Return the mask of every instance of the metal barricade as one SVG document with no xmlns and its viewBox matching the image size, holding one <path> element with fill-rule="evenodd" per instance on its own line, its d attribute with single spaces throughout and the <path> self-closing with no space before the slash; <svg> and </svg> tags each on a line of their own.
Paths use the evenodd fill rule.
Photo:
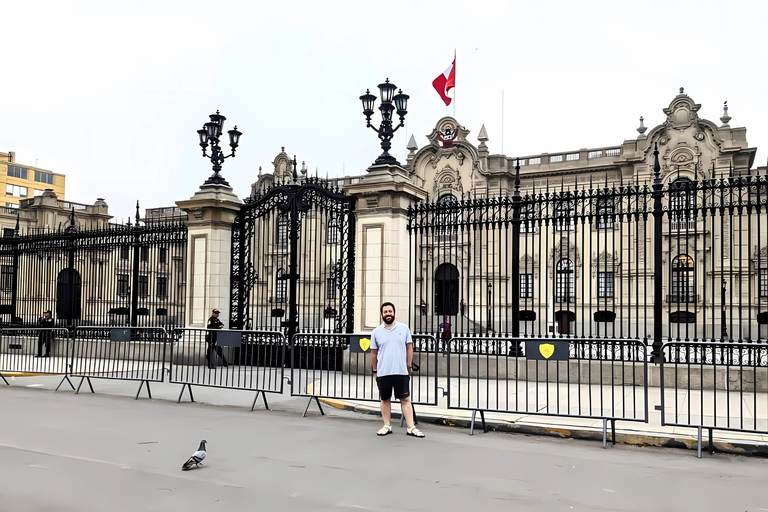
<svg viewBox="0 0 768 512">
<path fill-rule="evenodd" d="M 294 335 L 291 346 L 291 396 L 301 396 L 309 398 L 304 416 L 313 400 L 324 415 L 319 398 L 365 401 L 379 401 L 379 391 L 373 376 L 370 358 L 370 334 L 302 334 Z M 415 365 L 411 383 L 411 402 L 415 405 L 437 405 L 438 383 L 437 377 L 438 365 L 438 347 L 435 337 L 430 335 L 413 335 L 414 349 L 413 361 Z"/>
<path fill-rule="evenodd" d="M 768 434 L 768 345 L 755 343 L 688 342 L 666 342 L 662 348 L 664 358 L 660 361 L 661 411 L 662 425 L 697 428 L 698 434 L 698 457 L 701 457 L 703 428 L 708 430 L 710 451 L 713 451 L 713 430 L 739 431 L 760 434 Z"/>
<path fill-rule="evenodd" d="M 8 328 L 0 329 L 0 379 L 9 384 L 2 373 L 47 374 L 64 376 L 56 390 L 66 381 L 75 390 L 68 376 L 69 340 L 70 336 L 68 328 Z"/>
<path fill-rule="evenodd" d="M 86 380 L 92 393 L 94 392 L 90 378 L 141 381 L 136 396 L 137 400 L 142 388 L 146 383 L 147 395 L 151 398 L 150 382 L 164 382 L 164 376 L 168 336 L 165 329 L 152 327 L 77 327 L 71 331 L 72 338 L 71 376 L 81 378 L 76 391 L 77 394 Z"/>
<path fill-rule="evenodd" d="M 265 408 L 269 409 L 265 393 L 283 393 L 283 388 L 286 339 L 283 333 L 275 331 L 216 330 L 188 328 L 172 330 L 170 378 L 169 383 L 183 384 L 177 403 L 181 401 L 185 389 L 189 391 L 190 400 L 194 401 L 192 393 L 192 385 L 200 386 L 257 391 L 251 409 L 253 410 L 260 395 L 263 399 Z"/>
<path fill-rule="evenodd" d="M 485 429 L 484 411 L 496 412 L 593 418 L 603 419 L 603 444 L 607 444 L 607 425 L 610 420 L 615 444 L 615 420 L 648 422 L 648 387 L 646 345 L 640 340 L 586 340 L 547 338 L 529 339 L 460 337 L 451 339 L 448 345 L 448 409 L 472 410 L 471 434 L 474 430 L 475 416 L 479 412 Z"/>
</svg>

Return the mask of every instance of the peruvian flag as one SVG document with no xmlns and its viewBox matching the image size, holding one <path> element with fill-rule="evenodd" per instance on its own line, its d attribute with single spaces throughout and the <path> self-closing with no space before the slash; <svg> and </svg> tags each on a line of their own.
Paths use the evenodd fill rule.
<svg viewBox="0 0 768 512">
<path fill-rule="evenodd" d="M 452 99 L 447 96 L 447 92 L 455 87 L 456 61 L 456 56 L 450 66 L 433 81 L 433 86 L 447 106 L 451 103 Z"/>
</svg>

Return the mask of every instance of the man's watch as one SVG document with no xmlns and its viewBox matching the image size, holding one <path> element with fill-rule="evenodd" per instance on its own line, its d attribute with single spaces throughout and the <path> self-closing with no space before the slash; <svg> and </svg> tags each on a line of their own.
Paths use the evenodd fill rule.
<svg viewBox="0 0 768 512">
<path fill-rule="evenodd" d="M 373 373 L 377 373 L 377 370 L 372 370 Z"/>
</svg>

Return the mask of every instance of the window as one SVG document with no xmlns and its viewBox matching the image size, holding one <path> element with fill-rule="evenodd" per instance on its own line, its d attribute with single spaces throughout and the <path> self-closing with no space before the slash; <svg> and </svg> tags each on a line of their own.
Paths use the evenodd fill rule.
<svg viewBox="0 0 768 512">
<path fill-rule="evenodd" d="M 675 303 L 691 303 L 695 302 L 695 298 L 694 261 L 690 256 L 683 254 L 675 257 L 672 262 L 671 287 L 670 302 Z"/>
<path fill-rule="evenodd" d="M 6 195 L 9 195 L 17 197 L 22 197 L 27 198 L 27 187 L 23 187 L 15 185 L 7 184 L 6 187 Z"/>
<path fill-rule="evenodd" d="M 287 245 L 288 241 L 288 227 L 289 221 L 286 214 L 282 214 L 278 216 L 277 225 L 276 244 L 282 246 Z"/>
<path fill-rule="evenodd" d="M 339 222 L 335 217 L 331 217 L 328 222 L 327 229 L 327 244 L 339 244 L 340 233 Z"/>
<path fill-rule="evenodd" d="M 575 200 L 562 200 L 556 204 L 555 211 L 555 217 L 554 222 L 556 231 L 575 231 L 575 217 L 576 215 Z"/>
<path fill-rule="evenodd" d="M 148 276 L 144 275 L 140 275 L 142 276 L 138 276 L 138 292 L 141 297 L 147 297 L 148 293 Z"/>
<path fill-rule="evenodd" d="M 48 184 L 53 184 L 54 180 L 54 177 L 52 173 L 50 173 L 39 171 L 35 171 L 35 181 Z"/>
<path fill-rule="evenodd" d="M 287 280 L 282 278 L 284 274 L 284 269 L 280 268 L 277 272 L 276 278 L 276 282 L 275 301 L 278 302 L 283 303 L 287 301 Z"/>
<path fill-rule="evenodd" d="M 572 161 L 579 160 L 580 153 L 572 153 L 566 155 L 566 161 Z"/>
<path fill-rule="evenodd" d="M 127 296 L 129 293 L 129 279 L 127 274 L 117 274 L 117 294 L 120 296 Z"/>
<path fill-rule="evenodd" d="M 35 189 L 33 191 L 33 196 L 36 197 L 42 196 L 43 192 L 44 192 L 43 190 Z"/>
<path fill-rule="evenodd" d="M 156 290 L 158 298 L 165 299 L 167 296 L 167 277 L 157 277 L 157 286 Z"/>
<path fill-rule="evenodd" d="M 533 274 L 529 273 L 530 274 L 520 274 L 520 289 L 519 294 L 520 298 L 529 299 L 533 298 Z"/>
<path fill-rule="evenodd" d="M 143 262 L 148 262 L 149 260 L 149 247 L 143 246 L 140 250 L 140 261 Z"/>
<path fill-rule="evenodd" d="M 558 163 L 563 161 L 563 155 L 554 155 L 550 157 L 550 162 L 553 163 Z"/>
<path fill-rule="evenodd" d="M 334 301 L 337 297 L 337 280 L 334 278 L 328 278 L 326 281 L 326 298 Z"/>
<path fill-rule="evenodd" d="M 695 230 L 695 223 L 694 219 L 695 207 L 694 186 L 690 179 L 683 177 L 679 177 L 671 183 L 669 188 L 670 200 L 670 214 L 671 230 L 678 231 Z"/>
<path fill-rule="evenodd" d="M 14 271 L 14 267 L 11 265 L 3 265 L 0 269 L 0 289 L 10 291 L 13 287 Z"/>
<path fill-rule="evenodd" d="M 555 301 L 559 303 L 575 302 L 575 282 L 574 265 L 571 259 L 561 259 L 556 266 L 556 294 Z"/>
<path fill-rule="evenodd" d="M 166 264 L 167 262 L 167 248 L 159 248 L 158 253 L 158 259 L 160 264 Z"/>
<path fill-rule="evenodd" d="M 760 269 L 759 274 L 759 296 L 763 298 L 768 297 L 768 269 Z"/>
<path fill-rule="evenodd" d="M 457 232 L 459 220 L 459 202 L 455 196 L 448 194 L 439 198 L 437 202 L 437 208 L 435 216 L 435 222 L 437 226 L 435 233 L 440 237 L 449 237 Z"/>
<path fill-rule="evenodd" d="M 590 151 L 588 154 L 588 158 L 590 159 L 597 158 L 601 158 L 603 155 L 603 151 L 601 150 L 593 150 L 595 151 Z"/>
<path fill-rule="evenodd" d="M 15 236 L 15 229 L 11 228 L 4 228 L 3 231 L 3 237 L 11 237 Z"/>
<path fill-rule="evenodd" d="M 15 203 L 6 202 L 6 208 L 19 208 L 19 204 Z"/>
<path fill-rule="evenodd" d="M 530 203 L 521 206 L 520 213 L 521 222 L 520 227 L 520 234 L 535 233 L 535 221 L 538 217 L 537 212 L 538 214 L 539 209 L 537 204 Z"/>
<path fill-rule="evenodd" d="M 541 161 L 541 158 L 539 157 L 535 157 L 537 158 L 532 158 L 528 159 L 528 165 L 540 165 Z"/>
<path fill-rule="evenodd" d="M 8 165 L 7 175 L 13 177 L 23 179 L 28 179 L 27 169 L 19 166 Z"/>
<path fill-rule="evenodd" d="M 598 298 L 614 298 L 614 272 L 598 272 Z"/>
<path fill-rule="evenodd" d="M 121 246 L 120 249 L 120 259 L 124 260 L 128 260 L 129 258 L 129 252 L 130 248 L 127 246 Z"/>
<path fill-rule="evenodd" d="M 614 203 L 613 198 L 603 198 L 597 200 L 597 214 L 598 218 L 597 227 L 599 229 L 612 229 L 613 227 Z"/>
</svg>

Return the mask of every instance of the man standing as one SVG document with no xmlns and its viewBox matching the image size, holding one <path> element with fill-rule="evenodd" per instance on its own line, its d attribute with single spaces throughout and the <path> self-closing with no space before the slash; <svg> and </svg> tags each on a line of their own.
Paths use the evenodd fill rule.
<svg viewBox="0 0 768 512">
<path fill-rule="evenodd" d="M 217 334 L 214 332 L 208 332 L 206 336 L 207 349 L 206 358 L 208 364 L 208 368 L 215 370 L 216 368 L 213 362 L 213 356 L 214 350 L 221 358 L 223 362 L 223 366 L 227 368 L 228 364 L 227 361 L 223 354 L 221 347 L 217 345 Z M 207 329 L 212 330 L 224 329 L 224 325 L 218 318 L 220 313 L 218 309 L 213 309 L 212 315 L 208 320 Z"/>
<path fill-rule="evenodd" d="M 389 302 L 385 302 L 380 308 L 383 324 L 373 330 L 371 338 L 371 359 L 373 371 L 379 388 L 381 403 L 381 411 L 384 425 L 377 433 L 380 437 L 392 433 L 391 422 L 391 398 L 394 389 L 395 398 L 400 400 L 402 413 L 405 417 L 407 425 L 407 435 L 423 438 L 424 434 L 414 426 L 414 418 L 412 405 L 410 401 L 410 377 L 412 373 L 413 343 L 410 331 L 406 325 L 395 322 L 395 306 Z"/>
<path fill-rule="evenodd" d="M 50 357 L 51 351 L 51 345 L 52 331 L 48 330 L 40 330 L 38 334 L 38 349 L 36 357 Z M 50 329 L 54 327 L 54 320 L 52 317 L 52 312 L 48 310 L 43 313 L 43 316 L 38 319 L 38 325 L 43 329 Z M 43 354 L 43 346 L 45 346 L 45 354 Z"/>
</svg>

